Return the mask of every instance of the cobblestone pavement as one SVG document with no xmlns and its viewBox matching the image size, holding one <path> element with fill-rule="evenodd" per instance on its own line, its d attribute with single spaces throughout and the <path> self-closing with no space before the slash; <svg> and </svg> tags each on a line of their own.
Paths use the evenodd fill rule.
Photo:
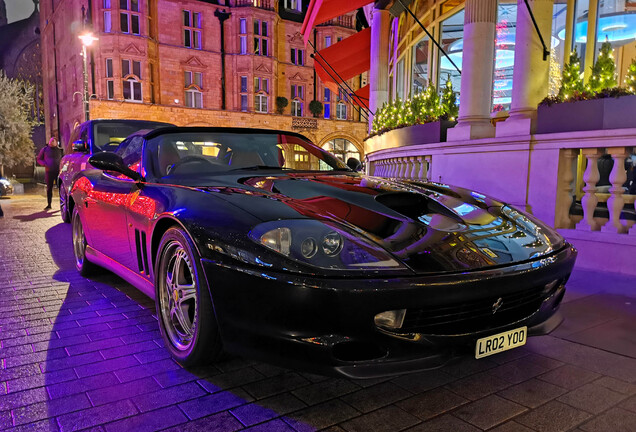
<svg viewBox="0 0 636 432">
<path fill-rule="evenodd" d="M 525 347 L 481 360 L 468 359 L 439 370 L 373 380 L 332 379 L 289 370 L 241 358 L 232 358 L 205 368 L 185 370 L 169 358 L 159 335 L 152 301 L 107 271 L 94 279 L 81 278 L 73 269 L 70 225 L 61 223 L 58 212 L 43 213 L 44 198 L 35 196 L 17 196 L 1 202 L 6 215 L 0 222 L 0 428 L 37 431 L 43 430 L 144 431 L 167 429 L 177 431 L 306 431 L 324 429 L 331 431 L 526 431 L 636 431 L 636 280 L 612 275 L 574 272 L 563 309 L 567 321 L 552 335 L 530 339 Z"/>
</svg>

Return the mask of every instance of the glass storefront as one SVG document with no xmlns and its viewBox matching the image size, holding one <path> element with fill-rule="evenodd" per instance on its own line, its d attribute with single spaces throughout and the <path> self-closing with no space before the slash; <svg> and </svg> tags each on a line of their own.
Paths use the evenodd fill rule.
<svg viewBox="0 0 636 432">
<path fill-rule="evenodd" d="M 414 95 L 424 90 L 429 85 L 429 60 L 428 56 L 429 52 L 429 40 L 428 36 L 425 36 L 417 42 L 413 48 L 412 61 L 413 66 L 412 69 L 412 94 Z"/>
<path fill-rule="evenodd" d="M 323 149 L 328 151 L 335 155 L 339 159 L 346 163 L 347 160 L 352 157 L 361 160 L 360 153 L 354 144 L 348 140 L 343 138 L 336 138 L 323 145 Z"/>
<path fill-rule="evenodd" d="M 517 14 L 517 4 L 500 0 L 497 13 L 495 48 L 495 57 L 493 79 L 493 90 L 492 111 L 498 111 L 509 109 L 511 102 L 513 75 L 515 41 Z"/>
<path fill-rule="evenodd" d="M 449 80 L 451 80 L 454 90 L 461 95 L 461 73 L 454 67 L 453 62 L 461 71 L 462 65 L 463 42 L 464 24 L 464 10 L 463 10 L 442 21 L 441 24 L 441 33 L 440 44 L 448 56 L 448 57 L 439 52 L 438 69 L 438 87 L 440 88 Z"/>
</svg>

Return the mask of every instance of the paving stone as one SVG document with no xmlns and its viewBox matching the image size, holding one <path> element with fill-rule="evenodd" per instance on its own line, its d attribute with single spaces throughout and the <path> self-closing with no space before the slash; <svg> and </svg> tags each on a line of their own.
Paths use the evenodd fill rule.
<svg viewBox="0 0 636 432">
<path fill-rule="evenodd" d="M 495 426 L 511 419 L 527 410 L 525 407 L 495 395 L 492 395 L 487 397 L 462 406 L 455 411 L 453 415 L 482 429 L 489 429 Z"/>
<path fill-rule="evenodd" d="M 107 432 L 127 432 L 131 431 L 140 432 L 150 432 L 170 427 L 178 424 L 188 422 L 186 417 L 176 406 L 172 406 L 130 417 L 107 424 L 105 428 Z"/>
<path fill-rule="evenodd" d="M 138 412 L 133 403 L 129 400 L 125 400 L 68 414 L 62 415 L 57 418 L 60 429 L 62 432 L 79 430 L 128 417 L 137 414 Z"/>
<path fill-rule="evenodd" d="M 258 399 L 293 390 L 306 385 L 310 383 L 300 375 L 294 372 L 287 372 L 287 373 L 244 385 L 243 388 L 254 397 Z M 309 393 L 306 397 L 312 397 Z"/>
<path fill-rule="evenodd" d="M 199 384 L 203 386 L 208 392 L 213 393 L 223 390 L 230 389 L 256 381 L 265 378 L 263 374 L 250 367 L 239 370 L 215 375 L 199 381 Z"/>
<path fill-rule="evenodd" d="M 566 365 L 541 375 L 537 377 L 537 378 L 567 389 L 574 389 L 594 380 L 600 377 L 600 374 L 572 365 L 566 364 Z"/>
<path fill-rule="evenodd" d="M 124 357 L 120 357 L 109 360 L 103 360 L 96 363 L 74 367 L 75 371 L 80 378 L 99 374 L 123 369 L 134 366 L 139 364 L 139 361 L 133 356 L 128 356 Z"/>
<path fill-rule="evenodd" d="M 418 418 L 409 414 L 395 406 L 388 406 L 355 418 L 346 422 L 342 423 L 342 428 L 350 432 L 365 432 L 369 431 L 380 432 L 390 432 L 403 430 L 421 422 Z"/>
<path fill-rule="evenodd" d="M 285 421 L 296 430 L 300 432 L 325 428 L 343 422 L 359 415 L 360 413 L 352 407 L 337 399 L 304 409 L 286 416 Z"/>
<path fill-rule="evenodd" d="M 17 426 L 10 431 L 14 432 L 57 432 L 59 429 L 58 425 L 55 419 L 46 419 L 38 422 L 30 423 L 23 425 Z"/>
<path fill-rule="evenodd" d="M 227 412 L 221 412 L 221 413 L 202 418 L 198 420 L 193 421 L 165 430 L 165 432 L 199 432 L 203 431 L 208 432 L 233 432 L 243 428 L 243 425 L 235 418 Z"/>
<path fill-rule="evenodd" d="M 535 408 L 543 404 L 564 394 L 567 390 L 544 381 L 536 379 L 532 379 L 500 391 L 498 395 L 527 407 Z"/>
<path fill-rule="evenodd" d="M 348 380 L 342 379 L 332 379 L 322 382 L 308 385 L 291 392 L 299 399 L 310 405 L 319 403 L 344 395 L 348 394 L 360 389 L 356 384 Z M 308 383 L 303 377 L 303 384 Z"/>
<path fill-rule="evenodd" d="M 68 413 L 85 409 L 90 408 L 91 404 L 85 394 L 78 394 L 66 397 L 38 403 L 18 408 L 12 411 L 15 425 L 27 424 Z"/>
<path fill-rule="evenodd" d="M 400 387 L 390 382 L 384 382 L 340 397 L 341 399 L 361 412 L 366 413 L 412 396 L 412 393 L 407 391 Z"/>
<path fill-rule="evenodd" d="M 162 360 L 157 362 L 135 366 L 128 368 L 115 371 L 115 374 L 121 382 L 126 382 L 131 381 L 167 371 L 181 369 L 181 366 L 171 360 Z"/>
<path fill-rule="evenodd" d="M 533 430 L 525 426 L 514 421 L 509 421 L 505 423 L 494 428 L 489 431 L 491 432 L 534 432 Z"/>
<path fill-rule="evenodd" d="M 620 405 L 620 407 L 629 410 L 633 412 L 636 412 L 636 396 L 635 396 L 623 401 Z"/>
<path fill-rule="evenodd" d="M 203 389 L 194 382 L 190 382 L 176 386 L 158 390 L 154 392 L 141 395 L 133 398 L 133 401 L 141 412 L 145 412 L 166 406 L 183 402 L 205 395 L 206 393 Z"/>
<path fill-rule="evenodd" d="M 99 389 L 88 391 L 87 395 L 94 406 L 97 406 L 117 401 L 134 397 L 140 395 L 153 392 L 161 388 L 157 382 L 151 377 L 142 378 L 142 379 Z"/>
<path fill-rule="evenodd" d="M 249 426 L 302 409 L 306 407 L 307 405 L 291 394 L 287 393 L 260 400 L 258 402 L 245 405 L 239 407 L 231 410 L 232 414 L 245 425 Z"/>
<path fill-rule="evenodd" d="M 77 393 L 82 393 L 91 390 L 120 384 L 115 375 L 111 373 L 105 373 L 98 375 L 92 376 L 66 382 L 51 385 L 47 385 L 48 392 L 51 398 L 55 398 L 62 397 Z"/>
<path fill-rule="evenodd" d="M 151 350 L 141 352 L 134 354 L 134 357 L 142 364 L 154 362 L 161 360 L 171 358 L 169 351 L 163 348 L 157 348 L 156 344 L 152 343 L 156 348 Z"/>
<path fill-rule="evenodd" d="M 530 360 L 528 356 L 520 359 L 506 363 L 489 370 L 488 373 L 493 375 L 505 381 L 516 384 L 527 380 L 544 373 L 552 369 Z"/>
<path fill-rule="evenodd" d="M 460 395 L 469 399 L 474 400 L 487 396 L 510 386 L 510 383 L 487 373 L 481 373 L 452 382 L 444 387 Z"/>
<path fill-rule="evenodd" d="M 295 432 L 296 430 L 291 427 L 280 419 L 276 419 L 250 428 L 244 429 L 244 431 L 255 432 Z"/>
<path fill-rule="evenodd" d="M 38 388 L 31 389 L 0 396 L 0 411 L 8 410 L 48 400 L 48 395 L 46 390 L 43 386 Z"/>
<path fill-rule="evenodd" d="M 220 412 L 226 410 L 237 407 L 246 403 L 244 399 L 228 391 L 213 394 L 179 404 L 180 407 L 190 419 L 196 419 Z"/>
<path fill-rule="evenodd" d="M 393 383 L 413 393 L 420 393 L 434 388 L 439 387 L 456 380 L 457 378 L 441 370 L 433 370 L 431 371 L 427 371 L 411 374 L 406 374 L 392 380 Z"/>
<path fill-rule="evenodd" d="M 576 409 L 558 401 L 551 401 L 530 412 L 517 417 L 515 421 L 524 425 L 538 432 L 556 432 L 567 431 L 577 426 L 590 418 L 590 414 L 580 410 Z"/>
<path fill-rule="evenodd" d="M 175 369 L 153 375 L 153 377 L 158 384 L 162 387 L 168 387 L 189 382 L 198 380 L 198 376 L 185 369 Z"/>
<path fill-rule="evenodd" d="M 636 413 L 619 408 L 613 408 L 580 426 L 580 429 L 590 432 L 631 432 L 636 431 Z"/>
<path fill-rule="evenodd" d="M 443 388 L 437 388 L 396 403 L 401 409 L 423 420 L 426 420 L 439 415 L 449 412 L 457 407 L 470 402 L 469 400 Z"/>
<path fill-rule="evenodd" d="M 613 391 L 626 395 L 636 394 L 636 384 L 629 383 L 610 377 L 604 376 L 593 382 L 593 384 L 602 386 Z"/>
<path fill-rule="evenodd" d="M 112 338 L 110 339 L 106 339 L 99 341 L 83 344 L 67 346 L 65 349 L 69 355 L 73 355 L 82 354 L 94 351 L 97 351 L 105 349 L 123 345 L 123 342 L 118 338 Z"/>
<path fill-rule="evenodd" d="M 450 432 L 448 431 L 457 432 L 480 432 L 480 429 L 449 414 L 447 414 L 420 424 L 406 431 L 411 432 Z"/>
<path fill-rule="evenodd" d="M 77 377 L 73 369 L 66 369 L 44 374 L 38 374 L 7 381 L 7 392 L 11 393 L 28 389 L 45 386 L 76 379 Z"/>
<path fill-rule="evenodd" d="M 626 395 L 615 392 L 594 382 L 580 387 L 558 398 L 559 401 L 579 409 L 592 413 L 597 414 L 607 409 L 612 406 L 617 405 L 621 400 L 625 399 Z"/>
</svg>

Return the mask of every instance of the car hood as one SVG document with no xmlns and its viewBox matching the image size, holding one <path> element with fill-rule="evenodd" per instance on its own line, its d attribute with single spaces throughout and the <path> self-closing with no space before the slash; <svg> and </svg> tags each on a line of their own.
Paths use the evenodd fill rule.
<svg viewBox="0 0 636 432">
<path fill-rule="evenodd" d="M 228 193 L 226 188 L 224 195 L 246 211 L 264 216 L 269 220 L 288 218 L 290 214 L 335 223 L 379 245 L 416 272 L 437 272 L 479 269 L 524 261 L 547 255 L 564 244 L 563 239 L 556 232 L 537 220 L 501 202 L 469 190 L 436 183 L 390 180 L 356 174 L 288 174 L 282 175 L 241 177 L 238 182 L 241 186 Z M 232 200 L 231 195 L 265 195 L 284 205 L 285 211 L 255 212 L 252 200 Z"/>
</svg>

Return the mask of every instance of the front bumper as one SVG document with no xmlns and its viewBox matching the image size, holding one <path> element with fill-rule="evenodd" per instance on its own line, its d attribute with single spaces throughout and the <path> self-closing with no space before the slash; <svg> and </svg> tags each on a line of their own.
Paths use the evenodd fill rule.
<svg viewBox="0 0 636 432">
<path fill-rule="evenodd" d="M 558 307 L 565 291 L 564 284 L 572 270 L 577 252 L 568 245 L 550 256 L 516 265 L 463 273 L 387 278 L 322 278 L 310 275 L 294 275 L 261 269 L 239 267 L 231 260 L 202 260 L 223 342 L 227 351 L 275 363 L 279 365 L 330 375 L 342 375 L 355 378 L 367 378 L 440 367 L 457 357 L 473 353 L 476 339 L 526 325 L 530 336 L 549 333 L 561 323 Z M 546 285 L 557 279 L 561 283 L 544 299 L 533 313 L 487 328 L 455 334 L 396 334 L 378 329 L 374 322 L 374 315 L 387 310 L 420 308 L 478 301 Z"/>
</svg>

